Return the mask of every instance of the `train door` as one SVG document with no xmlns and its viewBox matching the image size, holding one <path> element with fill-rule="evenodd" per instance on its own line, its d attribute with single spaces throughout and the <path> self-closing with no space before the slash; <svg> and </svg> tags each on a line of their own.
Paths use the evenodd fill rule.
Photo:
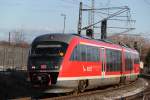
<svg viewBox="0 0 150 100">
<path fill-rule="evenodd" d="M 105 77 L 105 71 L 106 73 L 105 66 L 105 49 L 103 48 L 101 48 L 101 53 L 100 57 L 101 55 L 102 68 L 102 79 L 106 78 Z"/>
</svg>

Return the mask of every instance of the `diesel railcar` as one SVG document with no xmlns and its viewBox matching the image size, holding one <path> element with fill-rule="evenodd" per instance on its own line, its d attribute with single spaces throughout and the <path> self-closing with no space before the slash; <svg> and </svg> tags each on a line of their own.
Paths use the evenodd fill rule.
<svg viewBox="0 0 150 100">
<path fill-rule="evenodd" d="M 118 45 L 113 43 L 100 40 L 97 40 L 72 34 L 45 34 L 47 35 L 43 35 L 36 37 L 32 43 L 32 44 L 28 60 L 28 69 L 29 75 L 32 85 L 45 86 L 54 87 L 53 89 L 56 93 L 55 89 L 64 90 L 64 89 L 77 90 L 81 92 L 82 92 L 86 89 L 96 88 L 97 87 L 116 84 L 123 83 L 127 81 L 133 81 L 137 79 L 140 71 L 139 64 L 139 54 L 137 51 L 124 46 Z"/>
</svg>

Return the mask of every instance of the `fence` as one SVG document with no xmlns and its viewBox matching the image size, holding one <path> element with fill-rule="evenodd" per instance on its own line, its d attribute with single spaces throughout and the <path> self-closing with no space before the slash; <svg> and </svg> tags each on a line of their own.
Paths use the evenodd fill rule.
<svg viewBox="0 0 150 100">
<path fill-rule="evenodd" d="M 0 68 L 1 70 L 12 69 L 25 70 L 28 68 L 26 67 L 27 65 L 28 52 L 29 48 L 18 47 L 14 46 L 0 46 Z"/>
</svg>

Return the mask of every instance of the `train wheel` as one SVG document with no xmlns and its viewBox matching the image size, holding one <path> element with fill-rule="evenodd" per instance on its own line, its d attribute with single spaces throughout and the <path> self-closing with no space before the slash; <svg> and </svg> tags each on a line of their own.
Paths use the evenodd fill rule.
<svg viewBox="0 0 150 100">
<path fill-rule="evenodd" d="M 120 77 L 120 84 L 125 84 L 126 82 L 126 76 L 122 76 L 124 77 Z"/>
<path fill-rule="evenodd" d="M 79 81 L 78 90 L 80 92 L 84 92 L 87 86 L 87 81 L 83 80 L 82 80 Z"/>
</svg>

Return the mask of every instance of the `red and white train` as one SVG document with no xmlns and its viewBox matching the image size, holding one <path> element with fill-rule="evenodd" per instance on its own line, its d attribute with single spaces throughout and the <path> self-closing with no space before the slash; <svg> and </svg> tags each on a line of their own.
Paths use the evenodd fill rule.
<svg viewBox="0 0 150 100">
<path fill-rule="evenodd" d="M 82 92 L 86 89 L 96 88 L 97 87 L 116 84 L 122 83 L 128 81 L 132 81 L 137 79 L 140 71 L 139 58 L 139 53 L 135 50 L 123 46 L 100 40 L 97 40 L 76 35 L 66 34 L 47 34 L 38 37 L 33 41 L 31 51 L 29 55 L 28 62 L 28 70 L 31 82 L 34 85 L 44 85 L 49 86 L 56 92 L 57 89 L 62 90 L 66 89 L 71 90 L 77 90 L 81 92 Z"/>
</svg>

